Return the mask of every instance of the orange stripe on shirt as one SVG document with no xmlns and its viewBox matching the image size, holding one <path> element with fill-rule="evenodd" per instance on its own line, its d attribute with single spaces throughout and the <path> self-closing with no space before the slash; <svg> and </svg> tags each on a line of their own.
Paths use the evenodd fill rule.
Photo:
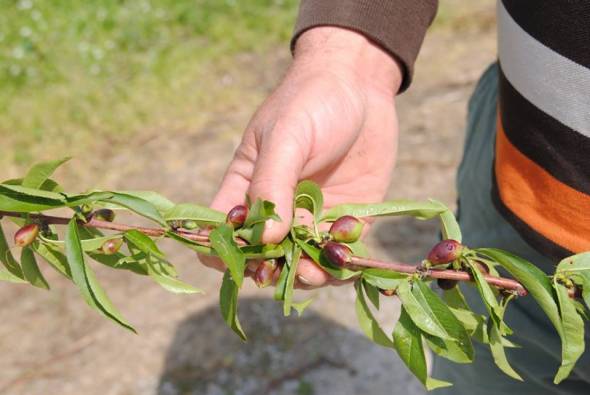
<svg viewBox="0 0 590 395">
<path fill-rule="evenodd" d="M 500 198 L 506 207 L 537 232 L 559 245 L 575 253 L 590 250 L 590 196 L 576 190 L 556 179 L 540 166 L 521 153 L 508 139 L 504 131 L 500 118 L 498 117 L 497 126 L 495 172 Z"/>
</svg>

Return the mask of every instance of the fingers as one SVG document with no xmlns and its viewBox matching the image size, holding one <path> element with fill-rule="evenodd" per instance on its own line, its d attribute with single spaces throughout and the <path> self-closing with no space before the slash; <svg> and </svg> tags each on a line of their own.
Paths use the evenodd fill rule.
<svg viewBox="0 0 590 395">
<path fill-rule="evenodd" d="M 305 139 L 303 128 L 296 130 L 294 126 L 278 123 L 273 131 L 264 135 L 259 141 L 259 151 L 248 193 L 253 200 L 259 198 L 271 201 L 276 204 L 276 210 L 282 221 L 267 221 L 262 241 L 266 243 L 279 243 L 289 232 L 291 220 L 293 215 L 293 195 L 304 165 L 309 155 L 310 145 Z"/>
</svg>

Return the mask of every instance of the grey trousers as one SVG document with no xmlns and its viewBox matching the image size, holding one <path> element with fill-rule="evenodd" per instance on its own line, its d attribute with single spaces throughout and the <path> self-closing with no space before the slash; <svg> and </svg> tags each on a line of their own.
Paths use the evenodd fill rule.
<svg viewBox="0 0 590 395">
<path fill-rule="evenodd" d="M 434 356 L 432 377 L 452 381 L 454 386 L 434 391 L 435 395 L 452 394 L 462 395 L 509 394 L 590 394 L 590 349 L 583 355 L 569 379 L 556 386 L 552 383 L 561 359 L 560 340 L 552 325 L 531 297 L 523 297 L 511 303 L 505 319 L 515 334 L 509 338 L 522 347 L 517 349 L 507 349 L 508 358 L 512 365 L 521 375 L 525 381 L 519 382 L 505 375 L 495 366 L 488 348 L 476 342 L 476 358 L 473 364 L 459 365 Z M 496 65 L 491 65 L 481 78 L 469 104 L 468 118 L 464 156 L 458 172 L 459 218 L 465 244 L 471 247 L 495 247 L 507 250 L 529 260 L 548 273 L 552 273 L 554 264 L 531 248 L 496 210 L 491 199 L 492 174 L 495 140 L 498 80 L 498 70 Z M 483 305 L 476 303 L 480 298 L 474 287 L 464 286 L 463 290 L 467 299 L 473 307 L 483 313 Z M 586 344 L 590 345 L 589 331 L 586 331 Z"/>
</svg>

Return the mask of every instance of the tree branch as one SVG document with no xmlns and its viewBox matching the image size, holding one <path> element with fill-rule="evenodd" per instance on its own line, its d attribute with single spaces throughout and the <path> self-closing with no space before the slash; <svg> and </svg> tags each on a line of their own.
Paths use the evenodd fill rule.
<svg viewBox="0 0 590 395">
<path fill-rule="evenodd" d="M 426 277 L 434 279 L 445 279 L 461 281 L 474 281 L 469 273 L 463 271 L 430 269 L 424 270 L 417 265 L 392 262 L 388 262 L 365 258 L 357 257 L 353 257 L 351 264 L 355 266 L 362 267 L 376 268 L 403 273 L 411 274 L 419 272 L 423 273 Z M 86 222 L 80 221 L 80 225 L 86 227 L 124 232 L 130 230 L 137 230 L 149 236 L 156 237 L 165 236 L 166 230 L 162 228 L 156 228 L 135 226 L 99 220 L 92 218 Z M 491 285 L 498 288 L 516 292 L 520 296 L 526 296 L 528 293 L 522 284 L 512 279 L 505 278 L 488 275 L 484 275 L 484 280 Z M 196 242 L 205 246 L 210 246 L 209 234 L 209 230 L 190 231 L 185 229 L 176 229 L 172 231 L 185 238 Z M 45 214 L 29 214 L 29 218 L 33 219 L 45 224 L 67 225 L 71 218 L 43 215 Z M 23 213 L 4 211 L 0 211 L 0 219 L 2 216 L 22 218 Z M 238 238 L 237 243 L 242 246 L 247 244 L 242 240 Z"/>
</svg>

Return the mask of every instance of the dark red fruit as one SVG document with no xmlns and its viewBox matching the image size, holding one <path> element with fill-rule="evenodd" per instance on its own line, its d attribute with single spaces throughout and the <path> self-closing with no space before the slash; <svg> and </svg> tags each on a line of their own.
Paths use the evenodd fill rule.
<svg viewBox="0 0 590 395">
<path fill-rule="evenodd" d="M 276 270 L 278 266 L 277 261 L 273 259 L 269 260 L 266 260 L 259 264 L 255 272 L 254 276 L 254 280 L 256 284 L 259 288 L 263 288 L 268 286 L 272 284 L 273 278 Z"/>
<path fill-rule="evenodd" d="M 115 218 L 115 213 L 113 210 L 109 209 L 99 209 L 92 214 L 92 218 L 97 220 L 109 222 L 113 222 Z"/>
<path fill-rule="evenodd" d="M 24 226 L 17 231 L 14 236 L 14 241 L 16 246 L 21 247 L 25 247 L 33 243 L 37 237 L 40 229 L 38 224 L 29 224 Z"/>
<path fill-rule="evenodd" d="M 360 238 L 364 224 L 360 220 L 355 217 L 348 215 L 339 218 L 333 223 L 329 231 L 334 241 L 339 242 L 349 243 L 357 241 Z"/>
<path fill-rule="evenodd" d="M 350 264 L 352 259 L 352 252 L 348 246 L 335 242 L 329 241 L 323 248 L 322 252 L 328 261 L 335 266 L 340 267 L 344 267 Z"/>
<path fill-rule="evenodd" d="M 427 260 L 434 265 L 443 264 L 449 263 L 457 259 L 462 255 L 464 248 L 462 244 L 457 241 L 449 239 L 447 240 L 443 240 L 438 243 L 432 248 L 427 257 Z"/>
<path fill-rule="evenodd" d="M 112 255 L 118 252 L 123 244 L 123 240 L 119 238 L 115 239 L 112 239 L 105 241 L 101 247 L 101 251 L 105 254 L 108 255 Z"/>
<path fill-rule="evenodd" d="M 385 296 L 392 296 L 396 295 L 396 289 L 379 289 L 379 292 Z"/>
<path fill-rule="evenodd" d="M 237 205 L 229 211 L 226 221 L 227 223 L 232 225 L 234 228 L 238 228 L 242 226 L 247 218 L 248 212 L 248 208 L 243 205 Z"/>
<path fill-rule="evenodd" d="M 457 280 L 447 279 L 438 279 L 437 282 L 438 287 L 444 290 L 449 290 L 455 287 L 458 283 L 458 281 Z"/>
</svg>

